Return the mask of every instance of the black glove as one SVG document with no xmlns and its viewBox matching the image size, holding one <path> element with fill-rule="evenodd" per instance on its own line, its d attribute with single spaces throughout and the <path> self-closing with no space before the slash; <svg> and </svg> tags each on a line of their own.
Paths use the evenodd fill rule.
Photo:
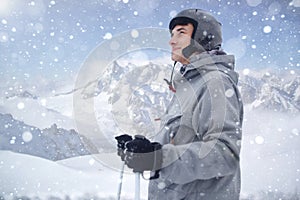
<svg viewBox="0 0 300 200">
<path fill-rule="evenodd" d="M 124 134 L 125 135 L 121 135 L 114 138 L 117 140 L 117 148 L 118 146 L 117 152 L 118 156 L 120 156 L 122 161 L 124 161 L 125 157 L 125 152 L 124 154 L 125 147 L 125 143 L 132 140 L 132 137 L 130 135 Z"/>
<path fill-rule="evenodd" d="M 143 136 L 139 135 L 136 135 L 134 139 L 130 141 L 125 144 L 125 162 L 128 167 L 133 169 L 134 172 L 152 171 L 156 170 L 156 171 L 160 169 L 162 164 L 162 150 L 161 152 L 162 145 L 156 142 L 151 143 L 150 141 Z"/>
</svg>

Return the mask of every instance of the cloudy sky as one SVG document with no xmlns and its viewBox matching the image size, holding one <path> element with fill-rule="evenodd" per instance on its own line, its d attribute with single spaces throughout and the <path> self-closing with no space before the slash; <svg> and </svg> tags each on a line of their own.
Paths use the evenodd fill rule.
<svg viewBox="0 0 300 200">
<path fill-rule="evenodd" d="M 65 80 L 73 80 L 85 60 L 92 51 L 105 40 L 109 40 L 123 32 L 148 27 L 167 28 L 170 20 L 178 12 L 186 8 L 200 8 L 212 12 L 223 25 L 224 41 L 224 49 L 228 52 L 236 55 L 238 68 L 277 68 L 281 70 L 291 70 L 300 67 L 299 58 L 300 0 L 233 0 L 199 0 L 195 1 L 171 0 L 90 0 L 84 1 L 72 0 L 0 0 L 0 83 L 3 90 L 11 89 L 26 88 L 33 91 L 41 85 L 48 85 L 50 90 L 54 90 L 59 85 L 65 84 Z"/>
</svg>

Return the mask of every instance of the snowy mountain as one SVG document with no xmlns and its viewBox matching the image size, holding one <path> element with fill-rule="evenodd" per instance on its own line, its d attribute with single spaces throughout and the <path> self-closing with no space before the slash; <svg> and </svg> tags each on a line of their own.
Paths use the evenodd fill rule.
<svg viewBox="0 0 300 200">
<path fill-rule="evenodd" d="M 60 95 L 70 95 L 75 91 L 80 93 L 82 100 L 94 98 L 96 103 L 94 108 L 98 121 L 106 121 L 106 124 L 115 124 L 110 129 L 103 132 L 111 132 L 113 135 L 121 131 L 131 134 L 143 134 L 150 137 L 157 132 L 159 123 L 155 120 L 161 116 L 172 94 L 163 79 L 169 79 L 172 67 L 171 65 L 164 65 L 152 63 L 144 65 L 137 65 L 131 64 L 121 65 L 116 61 L 105 72 L 99 79 L 90 81 L 86 85 Z M 270 69 L 268 70 L 240 70 L 240 77 L 239 86 L 245 104 L 252 110 L 260 110 L 292 113 L 299 114 L 300 108 L 300 86 L 299 71 L 294 71 L 279 73 L 274 70 Z M 102 122 L 101 127 L 106 126 Z M 115 130 L 113 127 L 119 127 Z"/>
<path fill-rule="evenodd" d="M 101 76 L 94 80 L 90 80 L 87 84 L 79 87 L 71 87 L 59 88 L 54 92 L 45 96 L 40 96 L 28 90 L 23 89 L 19 91 L 5 89 L 4 96 L 0 100 L 0 113 L 6 114 L 10 114 L 16 119 L 40 129 L 45 129 L 55 123 L 59 127 L 78 131 L 76 122 L 74 120 L 74 94 L 76 93 L 83 101 L 93 99 L 95 103 L 94 110 L 97 120 L 103 128 L 103 120 L 108 124 L 116 124 L 120 129 L 113 129 L 114 125 L 108 129 L 104 128 L 104 132 L 118 133 L 121 129 L 127 132 L 147 135 L 152 136 L 158 130 L 158 123 L 154 120 L 161 116 L 172 94 L 163 79 L 170 79 L 170 73 L 173 66 L 154 63 L 139 65 L 128 63 L 123 64 L 116 61 L 111 64 Z M 249 104 L 252 110 L 273 110 L 278 112 L 299 113 L 300 109 L 300 75 L 299 71 L 279 72 L 273 69 L 263 70 L 251 70 L 245 69 L 239 71 L 240 77 L 239 84 L 245 106 Z M 86 119 L 85 126 L 89 126 L 90 119 Z"/>
<path fill-rule="evenodd" d="M 132 108 L 135 115 L 141 118 L 147 118 L 148 113 L 141 114 L 140 107 L 149 108 L 155 104 L 161 104 L 160 108 L 166 105 L 170 96 L 170 92 L 168 92 L 167 86 L 163 80 L 165 78 L 169 79 L 172 66 L 170 65 L 161 65 L 150 63 L 146 65 L 140 66 L 129 64 L 125 66 L 121 66 L 118 62 L 114 62 L 111 68 L 107 70 L 105 74 L 99 80 L 95 80 L 92 84 L 96 84 L 96 91 L 89 92 L 89 88 L 91 87 L 91 83 L 81 88 L 82 92 L 83 98 L 93 98 L 104 92 L 109 95 L 109 103 L 114 104 L 119 100 L 122 90 L 126 91 L 128 93 L 132 93 L 131 97 L 126 99 L 132 104 L 139 106 L 139 108 Z M 274 69 L 250 71 L 248 68 L 243 70 L 238 70 L 240 77 L 239 84 L 243 99 L 245 104 L 251 104 L 252 109 L 257 109 L 272 110 L 280 112 L 285 112 L 298 113 L 300 110 L 300 72 L 293 70 L 289 72 L 279 72 Z M 155 113 L 157 117 L 163 110 L 162 108 Z M 70 90 L 67 94 L 73 93 Z M 162 102 L 158 99 L 163 99 L 163 102 Z M 159 87 L 153 87 L 158 85 L 159 83 Z"/>
<path fill-rule="evenodd" d="M 269 72 L 258 72 L 245 75 L 241 76 L 240 82 L 240 86 L 243 99 L 245 104 L 250 104 L 253 110 L 254 109 L 273 110 L 278 112 L 299 113 L 300 109 L 300 73 L 296 74 L 278 74 L 273 71 Z"/>
<path fill-rule="evenodd" d="M 152 63 L 145 65 L 138 66 L 134 64 L 121 65 L 117 62 L 114 62 L 104 73 L 98 80 L 91 80 L 85 85 L 68 92 L 57 94 L 58 96 L 71 95 L 75 93 L 80 94 L 76 96 L 83 101 L 89 101 L 90 99 L 94 99 L 94 111 L 98 122 L 106 121 L 107 123 L 101 125 L 102 128 L 108 124 L 116 124 L 108 130 L 104 128 L 104 132 L 115 134 L 120 133 L 121 131 L 133 134 L 137 134 L 152 135 L 156 132 L 158 124 L 155 120 L 161 116 L 170 98 L 171 94 L 163 79 L 165 78 L 169 78 L 171 69 L 170 65 L 160 65 Z M 80 116 L 85 116 L 85 110 L 83 110 Z M 90 119 L 86 119 L 87 124 Z"/>
<path fill-rule="evenodd" d="M 113 136 L 121 133 L 136 134 L 143 134 L 150 137 L 157 131 L 159 124 L 156 120 L 163 112 L 170 98 L 171 93 L 163 79 L 169 77 L 172 66 L 151 63 L 139 66 L 128 63 L 124 65 L 114 62 L 99 79 L 93 80 L 78 88 L 57 93 L 52 96 L 42 97 L 33 94 L 28 91 L 7 94 L 2 100 L 0 108 L 1 113 L 8 113 L 12 115 L 0 114 L 1 134 L 0 148 L 35 155 L 53 160 L 88 154 L 88 148 L 92 148 L 91 151 L 96 152 L 103 149 L 111 151 L 115 143 Z M 243 69 L 240 73 L 239 84 L 243 99 L 248 112 L 259 110 L 286 113 L 300 114 L 300 79 L 299 73 L 280 73 L 270 70 L 252 71 Z M 96 151 L 94 147 L 100 144 L 93 144 L 94 136 L 84 132 L 77 133 L 73 115 L 67 113 L 72 113 L 72 99 L 75 92 L 84 100 L 95 99 L 94 110 L 98 125 L 106 137 Z M 89 141 L 88 147 L 83 145 L 82 141 Z M 90 118 L 86 119 L 87 126 Z M 25 141 L 27 137 L 33 139 Z"/>
<path fill-rule="evenodd" d="M 28 125 L 21 121 L 14 119 L 11 115 L 7 114 L 0 114 L 0 150 L 8 150 L 21 153 L 28 154 L 44 158 L 51 160 L 59 160 L 77 156 L 90 154 L 93 150 L 88 140 L 83 136 L 79 134 L 74 130 L 67 130 L 60 128 L 59 129 L 55 123 L 50 128 L 42 129 L 42 130 L 36 127 Z"/>
</svg>

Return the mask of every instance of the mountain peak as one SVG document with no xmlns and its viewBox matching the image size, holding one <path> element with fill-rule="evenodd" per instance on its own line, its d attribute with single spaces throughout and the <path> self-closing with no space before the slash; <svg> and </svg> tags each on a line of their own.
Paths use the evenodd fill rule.
<svg viewBox="0 0 300 200">
<path fill-rule="evenodd" d="M 30 92 L 26 90 L 25 91 L 21 91 L 16 93 L 12 93 L 12 94 L 6 96 L 6 99 L 15 98 L 17 97 L 22 98 L 37 99 L 38 99 L 38 96 L 33 94 Z"/>
</svg>

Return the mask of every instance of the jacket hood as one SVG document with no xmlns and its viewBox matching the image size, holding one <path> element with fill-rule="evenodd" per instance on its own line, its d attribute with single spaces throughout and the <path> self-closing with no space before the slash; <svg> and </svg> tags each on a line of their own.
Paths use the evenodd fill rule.
<svg viewBox="0 0 300 200">
<path fill-rule="evenodd" d="M 234 71 L 235 63 L 235 59 L 233 55 L 227 55 L 226 53 L 219 51 L 213 51 L 209 52 L 204 52 L 191 57 L 190 62 L 190 64 L 186 65 L 184 71 L 182 75 L 186 78 L 188 79 L 202 72 L 206 73 L 210 71 L 219 71 L 226 74 L 237 84 L 238 80 L 238 76 L 237 72 Z"/>
</svg>

